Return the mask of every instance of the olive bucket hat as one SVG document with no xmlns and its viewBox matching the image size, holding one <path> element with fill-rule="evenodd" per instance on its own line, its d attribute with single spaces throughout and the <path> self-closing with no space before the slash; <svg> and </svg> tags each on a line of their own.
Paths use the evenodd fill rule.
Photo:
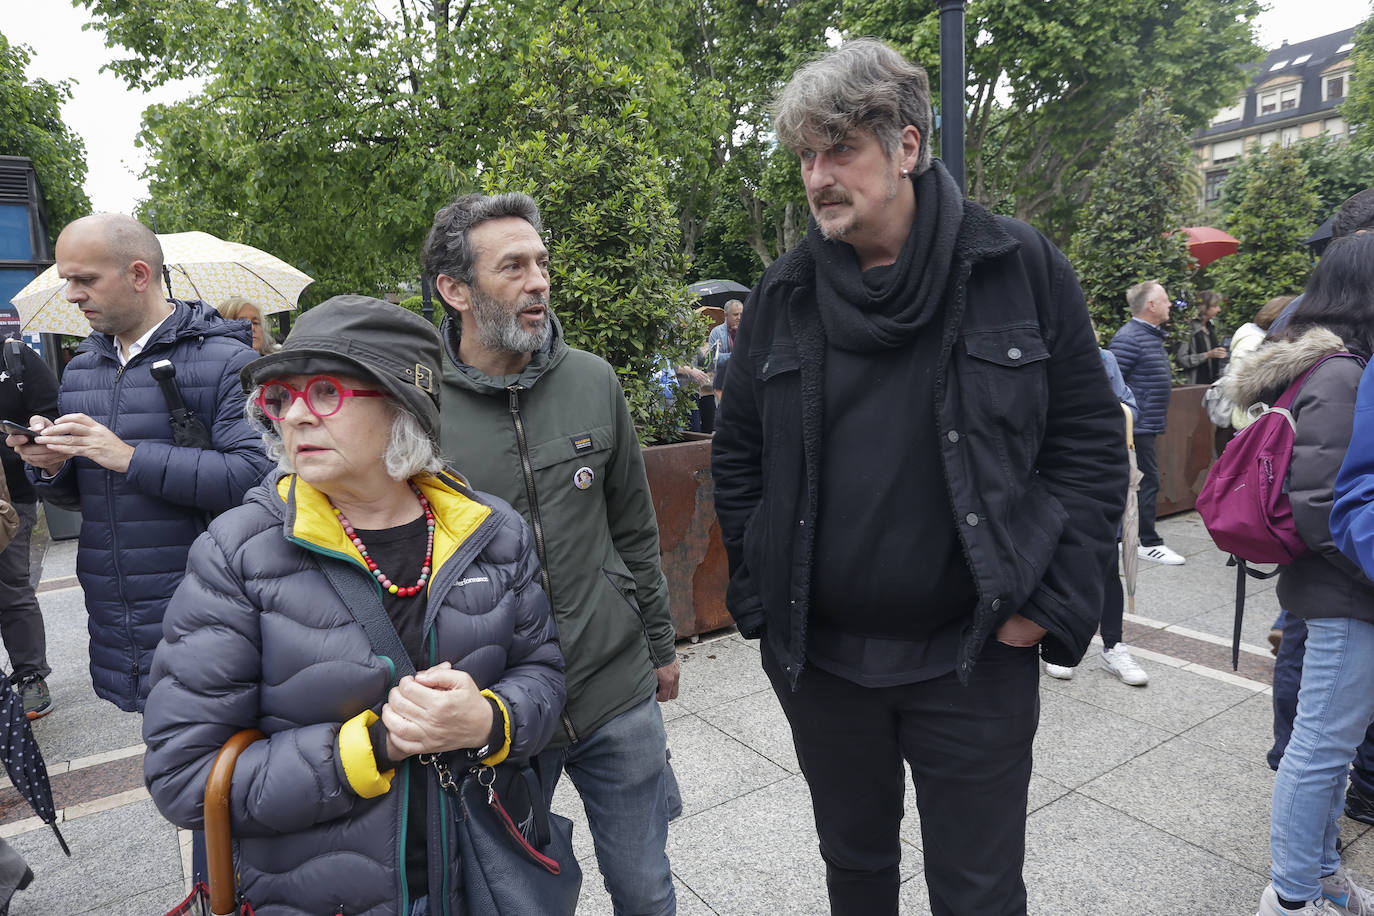
<svg viewBox="0 0 1374 916">
<path fill-rule="evenodd" d="M 417 418 L 429 437 L 438 436 L 442 346 L 437 330 L 421 316 L 388 302 L 360 295 L 335 296 L 302 313 L 280 349 L 245 366 L 240 375 L 245 392 L 268 380 L 286 375 L 344 374 L 375 381 Z"/>
</svg>

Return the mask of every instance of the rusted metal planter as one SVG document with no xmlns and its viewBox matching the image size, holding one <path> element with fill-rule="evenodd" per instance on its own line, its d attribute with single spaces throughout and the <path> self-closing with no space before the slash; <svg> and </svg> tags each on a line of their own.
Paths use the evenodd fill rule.
<svg viewBox="0 0 1374 916">
<path fill-rule="evenodd" d="M 1155 441 L 1160 474 L 1160 488 L 1157 503 L 1157 513 L 1159 517 L 1192 510 L 1213 460 L 1216 427 L 1210 422 L 1201 399 L 1207 388 L 1204 384 L 1173 387 L 1168 411 L 1165 432 Z"/>
<path fill-rule="evenodd" d="M 710 471 L 711 439 L 703 438 L 692 441 L 643 448 L 643 455 L 658 522 L 662 561 L 669 588 L 671 615 L 679 639 L 726 627 L 733 623 L 723 603 L 729 574 L 714 507 L 714 486 Z"/>
</svg>

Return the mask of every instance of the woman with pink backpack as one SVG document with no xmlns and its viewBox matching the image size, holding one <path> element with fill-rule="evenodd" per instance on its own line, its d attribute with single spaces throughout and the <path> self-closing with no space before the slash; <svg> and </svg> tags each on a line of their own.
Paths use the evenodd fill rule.
<svg viewBox="0 0 1374 916">
<path fill-rule="evenodd" d="M 1295 429 L 1287 483 L 1293 521 L 1307 549 L 1281 569 L 1277 591 L 1281 606 L 1305 619 L 1308 629 L 1297 712 L 1292 734 L 1276 775 L 1271 816 L 1271 884 L 1263 892 L 1257 916 L 1327 916 L 1374 913 L 1374 893 L 1343 870 L 1337 844 L 1349 765 L 1374 715 L 1374 583 L 1335 546 L 1330 530 L 1333 486 L 1350 441 L 1357 393 L 1365 362 L 1374 348 L 1374 233 L 1333 241 L 1312 276 L 1302 302 L 1286 329 L 1246 357 L 1232 363 L 1225 384 L 1227 396 L 1237 405 L 1274 404 L 1296 381 L 1303 380 L 1289 409 Z M 1358 358 L 1325 358 L 1340 352 L 1353 353 Z"/>
</svg>

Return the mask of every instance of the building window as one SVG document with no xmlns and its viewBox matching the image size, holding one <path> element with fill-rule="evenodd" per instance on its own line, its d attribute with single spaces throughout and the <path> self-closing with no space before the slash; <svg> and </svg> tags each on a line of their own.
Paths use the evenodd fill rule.
<svg viewBox="0 0 1374 916">
<path fill-rule="evenodd" d="M 1279 90 L 1279 109 L 1282 111 L 1292 110 L 1298 107 L 1300 96 L 1301 84 L 1296 84 Z"/>
<path fill-rule="evenodd" d="M 1243 152 L 1243 142 L 1240 138 L 1216 142 L 1212 145 L 1211 160 L 1213 164 L 1219 164 L 1231 161 L 1241 156 Z"/>
<path fill-rule="evenodd" d="M 1275 113 L 1278 109 L 1278 91 L 1270 91 L 1259 96 L 1258 105 L 1260 116 Z"/>
<path fill-rule="evenodd" d="M 1290 64 L 1287 58 L 1274 63 L 1269 69 L 1269 72 L 1275 72 L 1281 70 Z"/>
<path fill-rule="evenodd" d="M 1282 129 L 1280 133 L 1280 142 L 1282 146 L 1287 147 L 1292 145 L 1300 139 L 1300 129 L 1296 126 Z"/>
<path fill-rule="evenodd" d="M 1343 73 L 1327 76 L 1324 80 L 1324 89 L 1323 96 L 1324 100 L 1329 100 L 1343 98 L 1346 93 L 1346 82 L 1348 73 Z"/>
<path fill-rule="evenodd" d="M 1244 116 L 1245 98 L 1241 97 L 1234 105 L 1220 110 L 1213 119 L 1212 124 L 1215 125 L 1239 120 Z"/>
<path fill-rule="evenodd" d="M 1263 132 L 1259 137 L 1259 148 L 1261 151 L 1266 150 L 1271 146 L 1279 143 L 1279 133 L 1276 131 Z"/>
<path fill-rule="evenodd" d="M 1228 170 L 1218 170 L 1207 173 L 1205 188 L 1205 199 L 1208 204 L 1214 202 L 1219 198 L 1221 186 L 1228 174 Z"/>
<path fill-rule="evenodd" d="M 1354 44 L 1349 42 L 1341 45 L 1337 50 L 1336 54 L 1338 55 L 1348 53 L 1354 49 Z"/>
<path fill-rule="evenodd" d="M 1305 54 L 1296 58 L 1292 61 L 1292 65 L 1296 66 L 1304 64 L 1310 60 L 1312 56 L 1311 54 Z"/>
<path fill-rule="evenodd" d="M 1324 119 L 1323 126 L 1323 132 L 1331 138 L 1335 139 L 1344 137 L 1346 132 L 1346 126 L 1343 118 L 1339 117 Z"/>
</svg>

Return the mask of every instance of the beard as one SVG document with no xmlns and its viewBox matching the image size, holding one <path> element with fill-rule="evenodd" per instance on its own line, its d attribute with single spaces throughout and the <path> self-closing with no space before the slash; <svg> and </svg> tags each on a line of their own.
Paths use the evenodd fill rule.
<svg viewBox="0 0 1374 916">
<path fill-rule="evenodd" d="M 865 217 L 851 211 L 848 220 L 837 225 L 828 226 L 822 223 L 817 213 L 821 204 L 836 202 L 853 206 L 853 200 L 849 194 L 841 190 L 833 190 L 818 194 L 812 203 L 812 210 L 823 238 L 827 241 L 840 241 L 866 226 Z M 900 192 L 900 182 L 890 174 L 887 175 L 881 204 L 886 205 L 895 199 Z"/>
<path fill-rule="evenodd" d="M 533 294 L 512 302 L 504 301 L 489 295 L 474 283 L 469 288 L 472 311 L 477 328 L 479 342 L 484 349 L 514 353 L 532 353 L 543 349 L 551 335 L 551 323 L 548 310 L 549 300 L 547 293 Z M 546 308 L 545 316 L 534 330 L 526 329 L 520 317 L 520 311 L 536 305 Z"/>
</svg>

